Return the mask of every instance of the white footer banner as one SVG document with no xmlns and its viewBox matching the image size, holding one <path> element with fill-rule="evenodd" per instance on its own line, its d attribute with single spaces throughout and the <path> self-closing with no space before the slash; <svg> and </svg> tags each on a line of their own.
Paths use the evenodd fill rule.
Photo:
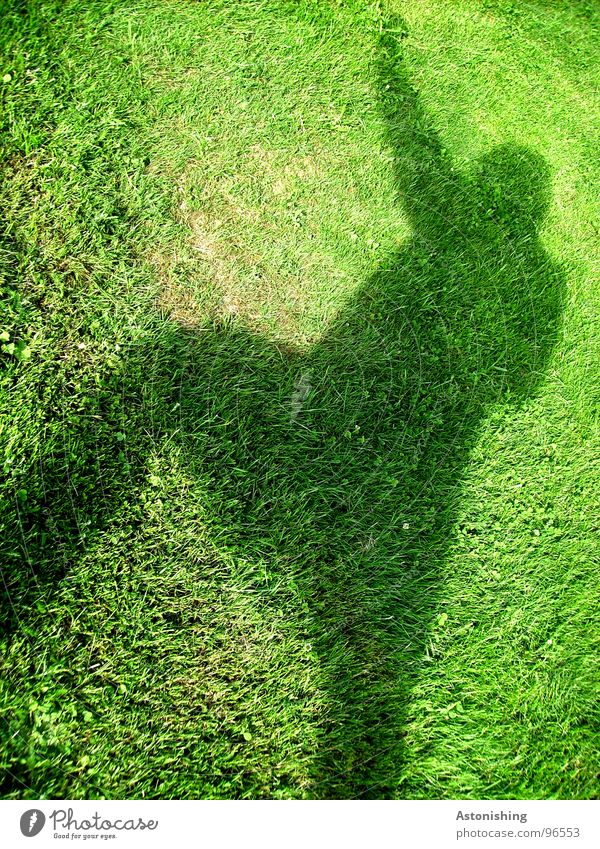
<svg viewBox="0 0 600 849">
<path fill-rule="evenodd" d="M 13 800 L 0 802 L 0 846 L 4 848 L 79 845 L 126 847 L 200 847 L 229 849 L 259 846 L 263 849 L 281 849 L 335 847 L 346 849 L 373 847 L 433 847 L 440 849 L 447 847 L 530 847 L 562 847 L 566 849 L 598 849 L 600 845 L 600 802 L 590 801 L 163 801 L 115 801 Z"/>
</svg>

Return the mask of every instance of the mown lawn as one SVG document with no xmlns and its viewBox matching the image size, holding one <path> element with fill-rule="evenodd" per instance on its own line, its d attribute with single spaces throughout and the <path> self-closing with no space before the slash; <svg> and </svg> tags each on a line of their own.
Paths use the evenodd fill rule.
<svg viewBox="0 0 600 849">
<path fill-rule="evenodd" d="M 346 0 L 5 0 L 0 19 L 1 183 L 1 567 L 3 579 L 0 759 L 3 798 L 590 798 L 598 794 L 598 517 L 600 513 L 599 137 L 600 7 L 574 0 Z"/>
</svg>

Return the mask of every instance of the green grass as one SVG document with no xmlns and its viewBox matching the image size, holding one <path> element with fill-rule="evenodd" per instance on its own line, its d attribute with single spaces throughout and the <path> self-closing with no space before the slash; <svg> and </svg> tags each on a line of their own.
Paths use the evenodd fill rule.
<svg viewBox="0 0 600 849">
<path fill-rule="evenodd" d="M 107 0 L 7 0 L 1 20 L 1 271 L 2 610 L 1 758 L 3 798 L 586 798 L 597 796 L 599 391 L 597 142 L 600 15 L 596 3 L 421 0 L 414 2 Z"/>
</svg>

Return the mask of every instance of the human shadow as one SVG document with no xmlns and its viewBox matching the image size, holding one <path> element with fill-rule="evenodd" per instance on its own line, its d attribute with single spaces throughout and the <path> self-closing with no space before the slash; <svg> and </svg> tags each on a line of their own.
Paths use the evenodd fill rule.
<svg viewBox="0 0 600 849">
<path fill-rule="evenodd" d="M 182 432 L 189 434 L 207 395 L 198 364 L 211 362 L 209 401 L 220 408 L 220 418 L 234 423 L 232 440 L 223 451 L 215 479 L 221 505 L 238 500 L 240 507 L 219 518 L 238 551 L 273 552 L 295 580 L 312 619 L 311 638 L 327 675 L 330 707 L 311 793 L 322 797 L 401 796 L 402 741 L 411 689 L 424 669 L 424 655 L 466 463 L 487 413 L 498 405 L 516 408 L 535 393 L 559 330 L 564 277 L 542 247 L 538 232 L 550 200 L 549 171 L 542 157 L 520 146 L 505 144 L 484 155 L 470 173 L 458 174 L 426 116 L 405 69 L 400 44 L 405 31 L 401 20 L 387 21 L 379 42 L 378 84 L 399 199 L 413 234 L 399 252 L 385 259 L 320 342 L 304 355 L 284 354 L 235 327 L 225 331 L 216 351 L 214 338 L 201 337 L 180 393 Z M 206 453 L 190 443 L 187 455 L 206 474 Z M 233 376 L 237 391 L 228 394 Z"/>
<path fill-rule="evenodd" d="M 497 406 L 517 407 L 535 393 L 559 330 L 563 281 L 561 272 L 544 251 L 538 232 L 550 200 L 548 167 L 540 156 L 519 145 L 503 145 L 484 155 L 470 173 L 456 173 L 411 84 L 400 49 L 404 28 L 399 20 L 387 21 L 379 42 L 378 85 L 400 203 L 413 234 L 398 252 L 386 258 L 321 340 L 306 354 L 284 351 L 234 324 L 178 340 L 178 363 L 187 360 L 177 383 L 178 427 L 190 471 L 210 482 L 213 520 L 222 546 L 275 564 L 297 588 L 299 611 L 307 610 L 309 636 L 327 679 L 328 712 L 321 726 L 322 747 L 314 767 L 311 795 L 330 798 L 363 796 L 392 797 L 402 794 L 402 744 L 411 689 L 425 668 L 424 657 L 466 465 L 487 413 Z"/>
<path fill-rule="evenodd" d="M 412 688 L 426 669 L 424 658 L 468 458 L 490 410 L 510 404 L 514 410 L 537 391 L 559 330 L 564 277 L 545 251 L 538 235 L 550 200 L 550 175 L 542 156 L 510 143 L 486 153 L 468 173 L 457 174 L 410 81 L 400 45 L 406 32 L 402 20 L 388 19 L 379 38 L 377 77 L 387 145 L 393 155 L 397 196 L 413 234 L 394 255 L 386 257 L 325 334 L 308 352 L 286 350 L 233 322 L 189 331 L 166 322 L 150 347 L 130 351 L 118 395 L 130 425 L 178 446 L 189 474 L 205 482 L 207 522 L 217 546 L 244 557 L 262 558 L 296 592 L 299 618 L 324 673 L 327 709 L 318 721 L 321 747 L 313 764 L 309 794 L 314 798 L 402 797 L 403 743 Z M 111 495 L 95 506 L 91 473 L 88 511 L 98 527 L 110 518 Z M 137 470 L 129 485 L 132 500 L 148 465 L 142 455 L 130 464 Z M 60 489 L 60 469 L 51 484 Z M 115 391 L 106 388 L 107 406 Z"/>
</svg>

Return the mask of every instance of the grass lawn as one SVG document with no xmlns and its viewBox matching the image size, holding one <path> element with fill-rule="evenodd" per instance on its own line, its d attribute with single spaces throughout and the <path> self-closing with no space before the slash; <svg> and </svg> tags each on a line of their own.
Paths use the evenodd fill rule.
<svg viewBox="0 0 600 849">
<path fill-rule="evenodd" d="M 0 19 L 0 284 L 1 602 L 0 769 L 2 798 L 597 798 L 599 761 L 598 591 L 600 490 L 599 178 L 600 9 L 594 0 L 271 0 L 5 0 Z"/>
</svg>

